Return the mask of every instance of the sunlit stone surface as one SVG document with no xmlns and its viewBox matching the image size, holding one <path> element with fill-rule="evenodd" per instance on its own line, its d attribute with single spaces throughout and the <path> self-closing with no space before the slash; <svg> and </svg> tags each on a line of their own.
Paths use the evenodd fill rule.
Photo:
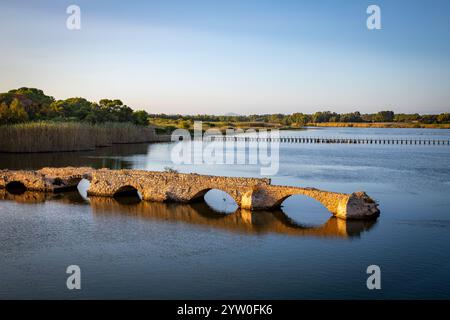
<svg viewBox="0 0 450 320">
<path fill-rule="evenodd" d="M 25 190 L 48 192 L 56 192 L 76 188 L 82 179 L 86 179 L 91 182 L 88 191 L 88 196 L 112 197 L 123 190 L 134 190 L 140 194 L 142 200 L 155 201 L 191 202 L 202 198 L 210 189 L 218 189 L 227 192 L 236 202 L 239 207 L 250 210 L 264 210 L 278 208 L 287 197 L 297 194 L 308 196 L 322 203 L 336 217 L 344 219 L 372 219 L 379 215 L 378 205 L 365 192 L 357 192 L 350 194 L 332 192 L 309 188 L 271 185 L 270 179 L 229 177 L 192 174 L 184 174 L 172 172 L 164 172 L 133 170 L 115 170 L 103 169 L 97 170 L 86 167 L 78 168 L 69 167 L 65 168 L 46 168 L 36 171 L 16 171 L 4 170 L 0 171 L 0 188 L 22 185 Z"/>
</svg>

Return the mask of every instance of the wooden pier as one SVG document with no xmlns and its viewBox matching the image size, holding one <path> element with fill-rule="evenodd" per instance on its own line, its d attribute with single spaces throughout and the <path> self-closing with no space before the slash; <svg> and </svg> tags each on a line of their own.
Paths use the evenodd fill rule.
<svg viewBox="0 0 450 320">
<path fill-rule="evenodd" d="M 282 137 L 274 138 L 266 137 L 268 138 L 236 136 L 213 136 L 211 140 L 220 141 L 249 142 L 275 142 L 286 143 L 327 144 L 374 144 L 397 145 L 450 145 L 450 140 L 442 139 L 419 139 L 397 138 L 388 138 L 362 137 L 358 138 L 336 137 Z"/>
</svg>

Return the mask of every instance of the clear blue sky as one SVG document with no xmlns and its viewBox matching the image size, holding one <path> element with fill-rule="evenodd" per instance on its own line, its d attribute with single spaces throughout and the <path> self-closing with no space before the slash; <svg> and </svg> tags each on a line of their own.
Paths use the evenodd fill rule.
<svg viewBox="0 0 450 320">
<path fill-rule="evenodd" d="M 82 96 L 95 101 L 105 97 L 121 99 L 130 106 L 157 113 L 199 113 L 222 114 L 232 111 L 239 114 L 310 112 L 321 110 L 372 112 L 388 108 L 397 112 L 417 112 L 421 113 L 450 112 L 450 0 L 415 1 L 345 0 L 277 1 L 255 0 L 101 1 L 94 0 L 48 1 L 0 0 L 0 92 L 22 86 L 37 87 L 60 99 L 76 96 Z M 81 7 L 82 30 L 77 31 L 66 30 L 66 7 L 75 3 Z M 366 27 L 366 8 L 370 3 L 381 6 L 382 30 L 369 31 Z"/>
</svg>

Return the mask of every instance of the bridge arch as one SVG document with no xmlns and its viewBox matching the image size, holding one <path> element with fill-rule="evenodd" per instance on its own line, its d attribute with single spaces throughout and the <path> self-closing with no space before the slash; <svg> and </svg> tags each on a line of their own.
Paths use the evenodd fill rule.
<svg viewBox="0 0 450 320">
<path fill-rule="evenodd" d="M 130 184 L 129 184 L 118 187 L 114 190 L 113 197 L 117 200 L 127 198 L 131 200 L 132 198 L 133 202 L 138 202 L 142 200 L 142 194 L 139 189 L 139 188 Z"/>
<path fill-rule="evenodd" d="M 76 176 L 78 177 L 73 177 L 69 179 L 68 180 L 67 184 L 69 185 L 73 185 L 78 186 L 79 183 L 83 180 L 89 181 L 89 180 L 81 176 Z"/>
<path fill-rule="evenodd" d="M 301 194 L 293 194 L 284 197 L 278 201 L 277 205 L 281 210 L 282 213 L 292 222 L 300 226 L 309 228 L 314 227 L 318 227 L 325 223 L 330 217 L 330 213 L 329 209 L 325 207 L 323 203 L 314 198 Z"/>
<path fill-rule="evenodd" d="M 18 195 L 21 194 L 25 193 L 27 190 L 27 189 L 26 185 L 22 182 L 18 180 L 14 180 L 7 183 L 6 184 L 5 188 L 9 193 Z"/>
<path fill-rule="evenodd" d="M 310 189 L 299 189 L 297 190 L 290 190 L 285 193 L 282 193 L 279 197 L 275 198 L 274 202 L 273 207 L 278 208 L 282 205 L 285 200 L 293 196 L 300 195 L 308 197 L 317 201 L 318 202 L 329 211 L 333 213 L 336 212 L 337 207 L 341 197 L 336 197 L 339 199 L 331 199 L 330 195 L 323 194 L 323 192 L 314 189 L 308 190 Z"/>
<path fill-rule="evenodd" d="M 214 187 L 208 187 L 199 189 L 196 190 L 192 190 L 188 196 L 188 202 L 205 201 L 208 205 L 210 207 L 215 210 L 220 211 L 225 211 L 230 213 L 236 211 L 240 204 L 241 200 L 239 196 L 237 195 L 235 190 L 227 190 L 226 188 Z M 234 208 L 229 208 L 229 210 L 220 210 L 220 208 L 209 203 L 205 197 L 212 191 L 218 191 L 217 195 L 222 197 L 223 202 L 227 202 L 226 204 L 231 206 Z M 229 203 L 232 198 L 233 203 Z"/>
<path fill-rule="evenodd" d="M 276 209 L 280 207 L 284 200 L 293 195 L 303 195 L 314 199 L 318 201 L 334 215 L 338 215 L 341 209 L 345 207 L 350 195 L 324 191 L 312 188 L 289 187 L 281 186 L 264 186 L 263 188 L 259 188 L 253 191 L 252 194 L 247 196 L 246 202 L 251 203 L 251 209 Z"/>
<path fill-rule="evenodd" d="M 77 190 L 80 181 L 84 179 L 81 177 L 70 177 L 66 179 L 63 179 L 59 177 L 56 177 L 51 180 L 50 179 L 51 186 L 55 188 L 55 192 L 68 191 L 72 191 Z"/>
</svg>

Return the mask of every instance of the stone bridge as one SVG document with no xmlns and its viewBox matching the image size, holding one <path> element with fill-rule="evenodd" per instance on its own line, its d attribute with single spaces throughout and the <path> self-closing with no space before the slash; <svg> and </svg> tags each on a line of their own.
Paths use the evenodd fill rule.
<svg viewBox="0 0 450 320">
<path fill-rule="evenodd" d="M 248 178 L 213 176 L 194 174 L 185 174 L 174 172 L 160 172 L 136 170 L 118 170 L 66 167 L 68 168 L 45 168 L 35 171 L 16 171 L 4 170 L 0 171 L 0 188 L 10 189 L 20 187 L 24 190 L 46 192 L 59 192 L 76 188 L 78 184 L 83 178 L 90 181 L 88 196 L 113 197 L 130 192 L 138 192 L 143 200 L 161 202 L 168 201 L 185 203 L 203 199 L 204 195 L 211 189 L 218 189 L 228 193 L 236 202 L 240 208 L 250 210 L 264 210 L 278 208 L 287 197 L 298 194 L 310 197 L 320 202 L 335 216 L 344 219 L 370 219 L 379 216 L 378 204 L 363 192 L 348 194 L 325 191 L 312 188 L 307 188 L 272 185 L 270 179 L 258 178 Z"/>
</svg>

